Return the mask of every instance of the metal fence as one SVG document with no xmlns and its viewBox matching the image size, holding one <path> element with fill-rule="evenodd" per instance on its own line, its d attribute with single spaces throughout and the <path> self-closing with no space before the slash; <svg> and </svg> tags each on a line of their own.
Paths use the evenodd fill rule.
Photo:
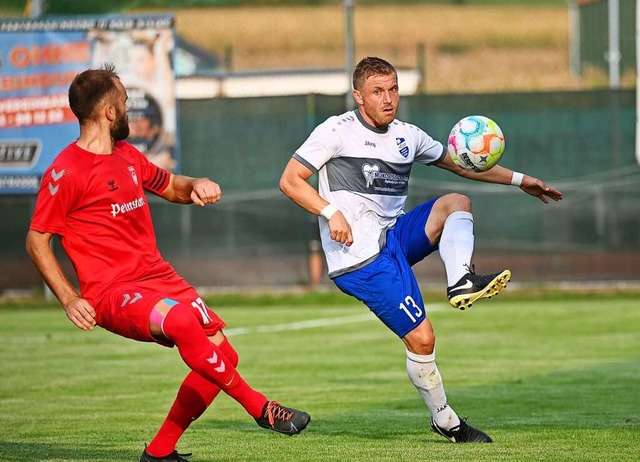
<svg viewBox="0 0 640 462">
<path fill-rule="evenodd" d="M 596 70 L 605 75 L 609 74 L 614 65 L 613 73 L 617 75 L 616 80 L 622 75 L 632 75 L 636 69 L 636 13 L 637 5 L 635 0 L 616 0 L 614 8 L 609 0 L 571 0 L 577 7 L 575 11 L 577 15 L 573 39 L 577 41 L 578 56 L 576 58 L 576 69 L 579 76 L 584 77 L 592 74 Z"/>
</svg>

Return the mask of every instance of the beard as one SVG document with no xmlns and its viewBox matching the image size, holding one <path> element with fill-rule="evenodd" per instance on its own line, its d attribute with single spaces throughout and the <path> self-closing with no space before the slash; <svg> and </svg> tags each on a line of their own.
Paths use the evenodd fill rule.
<svg viewBox="0 0 640 462">
<path fill-rule="evenodd" d="M 114 141 L 119 141 L 124 140 L 128 137 L 130 132 L 127 115 L 126 114 L 119 114 L 115 122 L 110 131 L 111 136 Z"/>
</svg>

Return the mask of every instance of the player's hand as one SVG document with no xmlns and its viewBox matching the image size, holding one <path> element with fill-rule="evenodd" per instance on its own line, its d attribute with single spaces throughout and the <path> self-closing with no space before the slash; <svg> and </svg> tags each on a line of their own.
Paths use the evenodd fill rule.
<svg viewBox="0 0 640 462">
<path fill-rule="evenodd" d="M 348 246 L 352 245 L 353 241 L 353 237 L 351 228 L 349 224 L 342 213 L 343 212 L 338 211 L 332 215 L 328 222 L 330 231 L 330 235 L 331 239 L 335 241 L 344 245 Z"/>
<path fill-rule="evenodd" d="M 547 185 L 539 179 L 525 175 L 520 188 L 526 193 L 538 198 L 547 205 L 548 203 L 547 197 L 548 197 L 555 201 L 562 200 L 563 194 L 559 191 Z"/>
<path fill-rule="evenodd" d="M 207 204 L 213 204 L 219 201 L 222 196 L 221 188 L 218 184 L 206 178 L 199 178 L 193 184 L 193 188 L 190 197 L 193 203 L 200 206 L 204 206 Z"/>
<path fill-rule="evenodd" d="M 86 299 L 78 297 L 70 302 L 64 307 L 68 318 L 79 328 L 83 330 L 93 330 L 96 323 L 95 318 L 96 314 L 94 309 Z"/>
</svg>

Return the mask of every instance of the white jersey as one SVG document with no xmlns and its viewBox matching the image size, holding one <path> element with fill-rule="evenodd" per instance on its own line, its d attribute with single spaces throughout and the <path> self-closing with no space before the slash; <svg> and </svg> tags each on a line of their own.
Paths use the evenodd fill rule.
<svg viewBox="0 0 640 462">
<path fill-rule="evenodd" d="M 319 195 L 342 211 L 351 227 L 354 241 L 350 248 L 331 240 L 328 222 L 324 217 L 319 217 L 320 234 L 329 270 L 329 277 L 334 277 L 366 265 L 376 257 L 385 244 L 386 230 L 394 226 L 397 218 L 404 213 L 403 208 L 407 198 L 409 177 L 413 163 L 434 164 L 440 162 L 446 154 L 446 149 L 417 126 L 395 120 L 384 131 L 370 125 L 363 120 L 358 110 L 331 117 L 317 127 L 293 156 L 314 172 L 319 172 Z"/>
</svg>

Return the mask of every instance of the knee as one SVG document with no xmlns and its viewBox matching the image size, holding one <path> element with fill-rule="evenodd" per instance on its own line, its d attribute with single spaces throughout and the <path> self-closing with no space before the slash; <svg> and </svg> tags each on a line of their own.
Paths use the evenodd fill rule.
<svg viewBox="0 0 640 462">
<path fill-rule="evenodd" d="M 441 199 L 445 199 L 445 206 L 447 210 L 447 215 L 458 211 L 462 211 L 471 212 L 471 208 L 472 206 L 470 198 L 465 195 L 457 193 L 451 193 L 446 195 Z"/>
<path fill-rule="evenodd" d="M 433 353 L 435 349 L 435 335 L 431 332 L 422 337 L 418 345 L 419 350 L 417 354 L 425 355 L 429 355 Z"/>
<path fill-rule="evenodd" d="M 200 327 L 198 320 L 195 317 L 192 310 L 181 304 L 177 304 L 170 309 L 165 316 L 162 325 L 162 330 L 165 336 L 175 342 L 180 337 L 184 335 L 188 335 L 192 330 Z"/>
<path fill-rule="evenodd" d="M 408 350 L 415 354 L 420 355 L 430 355 L 434 352 L 435 348 L 435 335 L 432 330 L 425 330 L 421 332 L 414 334 L 411 338 L 407 345 Z"/>
</svg>

